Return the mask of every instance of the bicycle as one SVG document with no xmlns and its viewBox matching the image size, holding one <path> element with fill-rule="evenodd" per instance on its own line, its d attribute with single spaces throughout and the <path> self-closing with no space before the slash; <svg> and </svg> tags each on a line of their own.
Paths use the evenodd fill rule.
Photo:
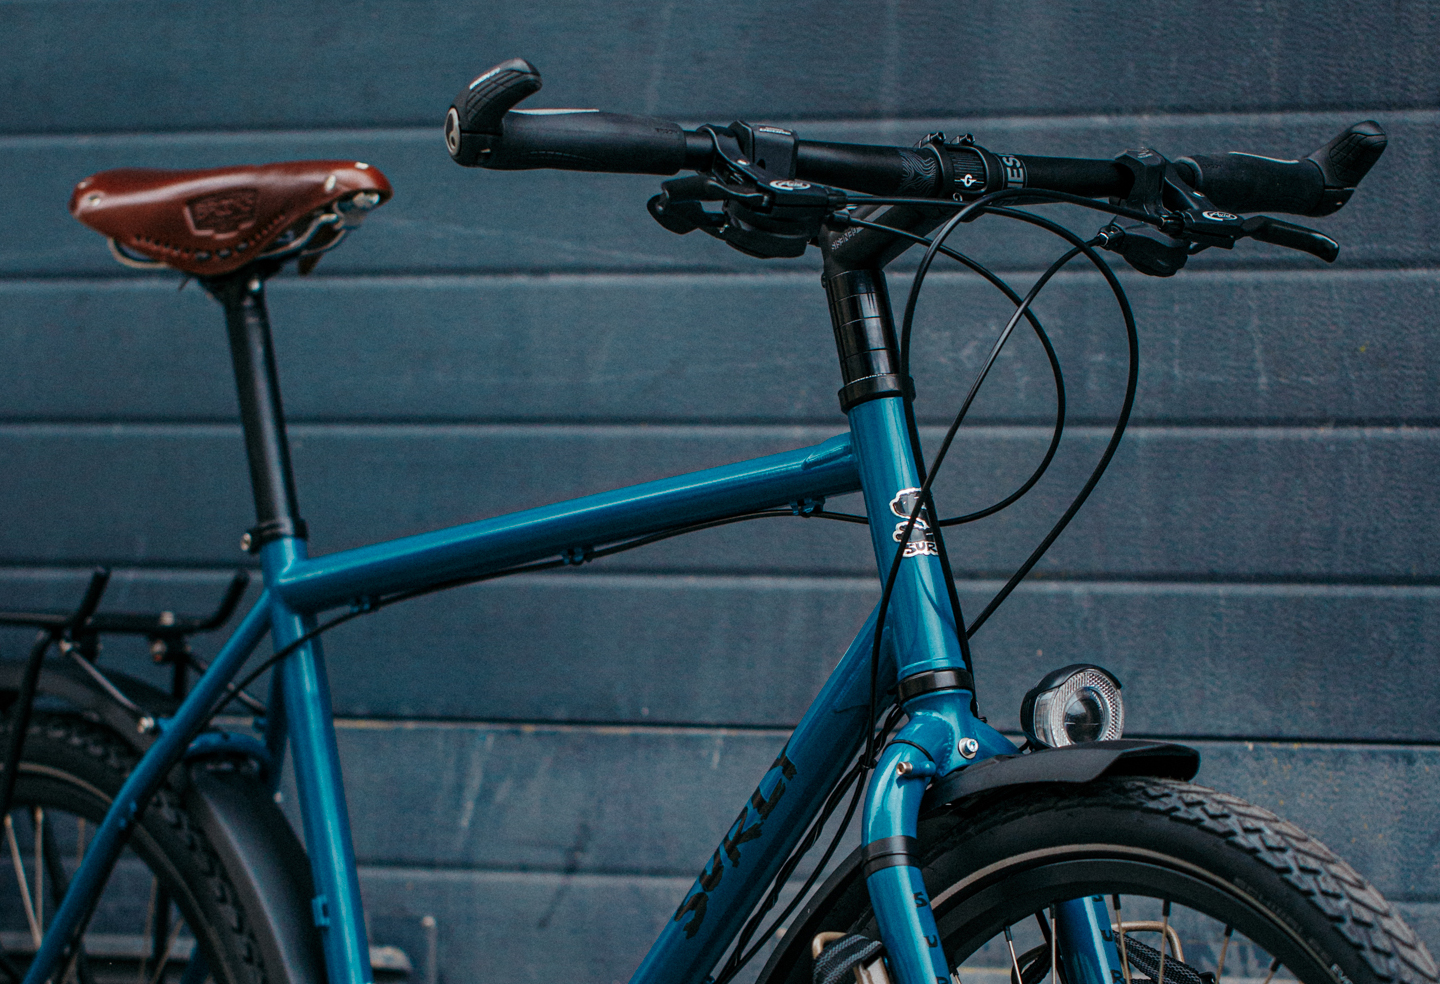
<svg viewBox="0 0 1440 984">
<path fill-rule="evenodd" d="M 9 933 L 0 969 L 16 981 L 93 980 L 138 968 L 141 980 L 363 982 L 372 976 L 318 636 L 338 624 L 425 593 L 505 575 L 582 564 L 689 531 L 768 516 L 807 516 L 869 525 L 882 586 L 881 601 L 679 904 L 633 981 L 730 982 L 773 941 L 760 981 L 947 983 L 1002 974 L 1016 983 L 1121 984 L 1293 978 L 1309 982 L 1436 981 L 1436 965 L 1384 899 L 1335 854 L 1267 811 L 1192 784 L 1198 755 L 1179 744 L 1124 739 L 1119 681 L 1097 665 L 1068 665 L 1046 676 L 1025 698 L 1021 749 L 979 717 L 968 640 L 1061 533 L 1101 478 L 1124 432 L 1136 390 L 1137 334 L 1122 288 L 1097 250 L 1109 249 L 1146 274 L 1170 277 L 1196 252 L 1253 238 L 1334 260 L 1339 246 L 1316 231 L 1245 211 L 1326 215 L 1343 206 L 1385 147 L 1378 124 L 1358 123 L 1301 162 L 1242 155 L 1169 159 L 1146 149 L 1105 161 L 996 155 L 972 141 L 932 134 L 910 149 L 802 141 L 786 128 L 738 123 L 687 130 L 662 120 L 579 110 L 516 110 L 542 84 L 538 71 L 518 58 L 480 75 L 457 98 L 446 119 L 446 146 L 458 163 L 500 169 L 543 167 L 671 175 L 647 209 L 670 232 L 703 231 L 750 255 L 784 258 L 820 246 L 851 431 L 816 446 L 311 559 L 294 486 L 264 297 L 264 281 L 291 260 L 306 271 L 391 195 L 379 170 L 351 161 L 309 161 L 193 172 L 108 171 L 80 182 L 70 207 L 125 263 L 171 267 L 198 279 L 225 309 L 258 518 L 242 544 L 259 558 L 265 589 L 209 666 L 190 655 L 186 639 L 224 623 L 245 590 L 239 576 L 212 617 L 97 612 L 108 574 L 99 571 L 75 612 L 0 615 L 41 630 L 11 702 L 0 806 L 31 944 L 25 969 Z M 1131 369 L 1112 440 L 1072 504 L 987 608 L 967 621 L 955 595 L 942 529 L 989 516 L 1021 498 L 1044 475 L 1064 430 L 1063 375 L 1032 303 L 1057 270 L 1083 256 L 1111 288 L 1125 323 Z M 983 511 L 942 519 L 929 492 L 988 370 L 1023 321 L 1044 347 L 1056 377 L 1057 417 L 1048 453 L 1017 491 Z M 929 268 L 942 252 L 998 286 L 1014 307 L 936 453 L 927 463 L 918 444 L 908 359 L 915 306 Z M 1069 246 L 1023 297 L 945 240 L 983 214 L 1012 218 L 1058 234 Z M 168 695 L 96 668 L 95 638 L 110 631 L 143 634 L 175 673 Z M 107 878 L 151 875 L 138 953 L 107 952 L 104 920 L 136 914 L 100 906 Z M 833 836 L 800 891 L 775 915 L 782 889 L 833 820 L 842 833 L 858 814 L 863 842 L 816 887 L 841 842 Z M 926 246 L 897 332 L 882 268 L 914 244 Z M 1097 209 L 1110 221 L 1089 241 L 1020 206 L 1053 201 Z M 293 757 L 309 860 L 272 800 L 287 744 Z M 263 716 L 263 739 L 208 727 L 232 700 Z M 865 517 L 826 511 L 826 498 L 860 491 Z M 274 653 L 234 683 L 267 631 Z M 72 662 L 40 676 L 45 653 L 55 644 Z M 273 667 L 268 703 L 245 689 Z M 32 711 L 40 693 L 65 700 L 71 709 Z"/>
</svg>

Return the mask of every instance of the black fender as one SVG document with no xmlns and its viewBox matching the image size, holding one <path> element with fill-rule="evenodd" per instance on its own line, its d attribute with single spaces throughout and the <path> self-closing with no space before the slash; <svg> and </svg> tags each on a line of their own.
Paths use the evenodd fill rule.
<svg viewBox="0 0 1440 984">
<path fill-rule="evenodd" d="M 922 803 L 919 833 L 922 843 L 937 822 L 949 827 L 958 819 L 979 814 L 985 807 L 986 795 L 999 790 L 1038 784 L 1082 784 L 1113 776 L 1140 776 L 1189 780 L 1198 772 L 1200 757 L 1196 750 L 1175 743 L 1130 739 L 1117 739 L 993 758 L 950 774 L 931 784 Z M 811 977 L 810 943 L 816 934 L 826 930 L 844 930 L 870 906 L 862 872 L 862 849 L 856 848 L 832 873 L 795 918 L 757 978 L 757 984 L 809 984 Z"/>
<path fill-rule="evenodd" d="M 154 742 L 154 734 L 140 730 L 140 717 L 110 696 L 92 677 L 73 664 L 51 660 L 45 664 L 40 675 L 37 696 L 49 703 L 59 701 L 92 722 L 104 725 L 140 755 Z M 106 675 L 118 689 L 153 717 L 171 714 L 178 704 L 169 694 L 137 679 L 121 673 L 107 671 Z M 0 660 L 0 702 L 7 712 L 18 694 L 26 666 L 26 661 Z"/>
<path fill-rule="evenodd" d="M 182 778 L 186 808 L 222 860 L 261 950 L 271 984 L 325 984 L 321 938 L 312 918 L 313 879 L 306 851 L 253 764 L 242 756 L 222 753 L 191 761 Z M 92 722 L 103 725 L 140 755 L 154 742 L 154 732 L 141 732 L 140 716 L 117 702 L 81 668 L 56 661 L 44 666 L 37 693 L 46 705 L 58 704 Z M 169 694 L 125 674 L 107 671 L 106 675 L 117 688 L 151 716 L 170 715 L 178 704 Z M 17 695 L 25 662 L 0 660 L 0 705 L 7 709 Z"/>
<path fill-rule="evenodd" d="M 315 894 L 309 860 L 287 818 L 282 814 L 269 787 L 260 780 L 249 760 L 230 760 L 218 757 L 191 763 L 186 801 L 190 814 L 202 828 L 222 860 L 256 936 L 271 984 L 324 984 L 326 979 L 321 939 L 313 919 L 311 901 Z"/>
</svg>

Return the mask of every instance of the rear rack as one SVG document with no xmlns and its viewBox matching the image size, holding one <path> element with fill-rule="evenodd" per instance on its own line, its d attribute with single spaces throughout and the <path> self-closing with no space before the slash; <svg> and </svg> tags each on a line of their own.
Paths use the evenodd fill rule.
<svg viewBox="0 0 1440 984">
<path fill-rule="evenodd" d="M 106 694 L 137 717 L 143 731 L 154 727 L 154 720 L 94 665 L 99 650 L 98 641 L 101 634 L 141 635 L 148 637 L 154 662 L 172 665 L 172 696 L 179 700 L 186 691 L 188 666 L 194 661 L 188 642 L 190 636 L 219 628 L 230 618 L 249 584 L 250 576 L 246 571 L 237 571 L 216 610 L 207 616 L 178 616 L 169 610 L 156 613 L 121 612 L 97 613 L 112 572 L 104 567 L 94 570 L 79 606 L 71 612 L 0 612 L 0 625 L 37 627 L 40 631 L 28 655 L 17 697 L 8 710 L 9 730 L 0 782 L 0 817 L 8 816 L 25 739 L 36 696 L 44 656 L 52 644 L 76 663 Z"/>
</svg>

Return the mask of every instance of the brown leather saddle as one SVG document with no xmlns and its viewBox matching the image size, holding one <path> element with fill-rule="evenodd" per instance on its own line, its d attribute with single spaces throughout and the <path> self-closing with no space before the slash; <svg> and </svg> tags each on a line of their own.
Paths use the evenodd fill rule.
<svg viewBox="0 0 1440 984">
<path fill-rule="evenodd" d="M 318 160 L 193 170 L 127 168 L 102 171 L 78 183 L 68 206 L 76 219 L 109 238 L 115 257 L 131 266 L 168 266 L 196 276 L 209 277 L 229 273 L 259 258 L 299 258 L 303 274 L 369 212 L 392 196 L 391 184 L 377 168 L 355 161 Z"/>
</svg>

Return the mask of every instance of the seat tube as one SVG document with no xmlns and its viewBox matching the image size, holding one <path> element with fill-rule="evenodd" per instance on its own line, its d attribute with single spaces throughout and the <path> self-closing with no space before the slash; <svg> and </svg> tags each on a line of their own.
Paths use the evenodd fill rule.
<svg viewBox="0 0 1440 984">
<path fill-rule="evenodd" d="M 266 745 L 278 764 L 288 737 L 294 764 L 300 810 L 315 888 L 310 915 L 320 932 L 329 984 L 371 984 L 372 975 L 328 685 L 319 639 L 301 644 L 280 662 L 273 675 L 270 697 L 274 712 L 267 724 Z M 299 515 L 276 365 L 264 295 L 264 279 L 277 268 L 255 263 L 233 274 L 201 281 L 224 307 L 258 523 L 242 539 L 243 548 L 259 555 L 266 585 L 273 588 L 283 570 L 307 557 L 305 524 Z M 314 616 L 293 610 L 276 594 L 271 594 L 271 635 L 276 651 L 294 643 L 315 626 Z"/>
<path fill-rule="evenodd" d="M 279 664 L 276 672 L 280 677 L 284 716 L 290 740 L 300 810 L 316 893 L 311 902 L 311 915 L 321 935 L 329 984 L 369 984 L 373 980 L 362 906 L 326 672 L 318 638 L 302 644 Z M 277 649 L 290 644 L 315 627 L 314 617 L 297 613 L 277 598 L 272 608 L 272 638 Z M 268 543 L 261 551 L 267 583 L 287 565 L 306 558 L 305 541 L 287 537 Z"/>
</svg>

